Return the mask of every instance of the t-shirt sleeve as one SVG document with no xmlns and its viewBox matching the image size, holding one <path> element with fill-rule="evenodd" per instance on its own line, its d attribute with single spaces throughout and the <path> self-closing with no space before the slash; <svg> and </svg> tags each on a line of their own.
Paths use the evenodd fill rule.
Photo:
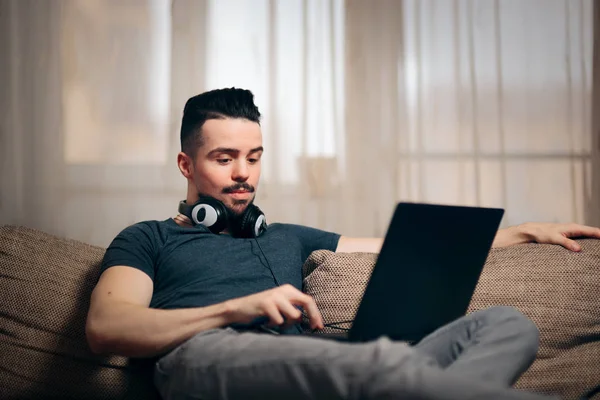
<svg viewBox="0 0 600 400">
<path fill-rule="evenodd" d="M 286 224 L 288 228 L 300 241 L 302 248 L 302 256 L 303 260 L 307 259 L 313 251 L 320 250 L 324 250 L 335 251 L 337 247 L 341 235 L 331 232 L 304 226 L 292 224 Z"/>
<path fill-rule="evenodd" d="M 126 266 L 138 269 L 145 273 L 154 281 L 155 272 L 154 263 L 156 251 L 156 237 L 151 226 L 145 223 L 138 223 L 126 228 L 117 235 L 106 250 L 101 266 L 101 273 L 113 266 Z"/>
</svg>

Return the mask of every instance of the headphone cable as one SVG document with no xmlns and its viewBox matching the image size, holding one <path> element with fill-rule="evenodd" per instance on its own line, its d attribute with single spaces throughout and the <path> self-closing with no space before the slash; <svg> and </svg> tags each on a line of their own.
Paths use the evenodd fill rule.
<svg viewBox="0 0 600 400">
<path fill-rule="evenodd" d="M 268 268 L 274 281 L 277 286 L 281 286 L 281 285 L 277 279 L 271 266 L 268 259 L 265 254 L 257 238 L 253 238 L 256 243 L 261 253 L 267 264 L 267 268 Z M 262 264 L 262 259 L 261 262 Z"/>
<path fill-rule="evenodd" d="M 354 322 L 354 320 L 345 320 L 343 321 L 333 322 L 324 324 L 324 327 L 345 331 L 350 331 L 350 328 L 345 328 L 337 326 L 343 324 L 350 324 Z M 257 238 L 254 239 L 261 253 L 267 264 L 267 268 L 268 268 L 277 286 L 281 286 L 275 275 L 273 270 L 268 259 L 265 254 Z M 302 308 L 299 308 L 303 316 L 307 320 L 311 320 L 306 313 Z M 313 328 L 311 331 L 315 332 L 318 330 Z"/>
</svg>

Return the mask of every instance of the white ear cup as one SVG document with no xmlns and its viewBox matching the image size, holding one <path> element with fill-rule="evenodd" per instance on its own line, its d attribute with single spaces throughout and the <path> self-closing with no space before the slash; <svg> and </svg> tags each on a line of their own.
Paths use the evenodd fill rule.
<svg viewBox="0 0 600 400">
<path fill-rule="evenodd" d="M 266 222 L 264 214 L 261 214 L 256 220 L 254 228 L 254 236 L 257 237 L 259 236 L 262 231 L 265 227 L 264 226 Z"/>
<path fill-rule="evenodd" d="M 191 214 L 193 221 L 197 224 L 209 227 L 213 226 L 217 222 L 218 216 L 217 211 L 212 207 L 206 204 L 200 204 L 193 207 Z"/>
</svg>

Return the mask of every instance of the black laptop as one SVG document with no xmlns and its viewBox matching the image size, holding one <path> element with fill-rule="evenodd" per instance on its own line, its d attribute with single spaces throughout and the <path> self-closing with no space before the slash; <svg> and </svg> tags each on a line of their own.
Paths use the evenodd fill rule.
<svg viewBox="0 0 600 400">
<path fill-rule="evenodd" d="M 488 254 L 504 213 L 504 209 L 409 203 L 399 203 L 395 210 L 376 263 L 346 340 L 357 342 L 369 341 L 384 335 L 395 340 L 415 343 L 438 328 L 460 317 L 465 315 Z"/>
</svg>

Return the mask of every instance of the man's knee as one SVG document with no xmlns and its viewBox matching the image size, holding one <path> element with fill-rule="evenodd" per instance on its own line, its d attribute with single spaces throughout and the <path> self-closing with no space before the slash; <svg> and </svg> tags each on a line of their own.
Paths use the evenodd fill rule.
<svg viewBox="0 0 600 400">
<path fill-rule="evenodd" d="M 509 323 L 515 325 L 519 332 L 537 339 L 539 336 L 539 330 L 532 320 L 516 308 L 509 306 L 495 306 L 487 309 L 486 312 L 486 318 L 494 323 Z"/>
<path fill-rule="evenodd" d="M 539 346 L 539 330 L 533 321 L 514 307 L 504 306 L 495 306 L 486 310 L 485 315 L 487 322 L 499 328 L 505 326 L 507 331 L 513 335 L 518 336 L 520 342 L 523 346 L 523 350 L 536 354 Z"/>
</svg>

